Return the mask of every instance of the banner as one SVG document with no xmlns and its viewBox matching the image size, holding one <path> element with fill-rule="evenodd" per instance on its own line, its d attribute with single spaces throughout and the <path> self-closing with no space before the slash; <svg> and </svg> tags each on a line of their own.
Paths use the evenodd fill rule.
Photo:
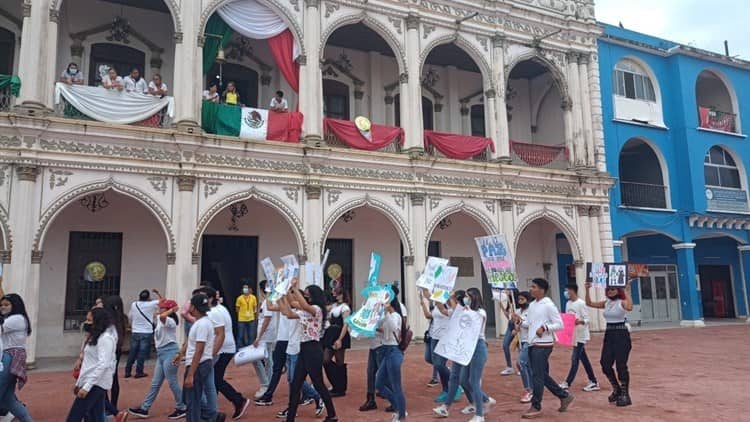
<svg viewBox="0 0 750 422">
<path fill-rule="evenodd" d="M 375 336 L 377 327 L 385 312 L 385 306 L 391 299 L 394 295 L 393 291 L 389 285 L 373 285 L 364 289 L 361 293 L 366 299 L 362 307 L 345 320 L 350 329 L 352 337 L 371 337 Z"/>
<path fill-rule="evenodd" d="M 276 301 L 282 296 L 287 294 L 291 286 L 292 280 L 299 277 L 299 265 L 295 255 L 287 255 L 280 258 L 284 265 L 280 275 L 276 282 L 274 292 L 278 295 L 274 295 Z"/>
<path fill-rule="evenodd" d="M 464 365 L 468 365 L 474 353 L 480 333 L 482 324 L 482 320 L 481 316 L 478 312 L 464 310 L 466 309 L 460 306 L 454 310 L 448 325 L 446 333 L 442 336 L 437 345 L 434 352 L 443 357 L 451 361 Z"/>
<path fill-rule="evenodd" d="M 442 268 L 448 265 L 449 261 L 450 260 L 436 257 L 428 257 L 425 267 L 425 270 L 419 276 L 417 280 L 417 287 L 426 289 L 430 292 L 432 292 L 434 287 L 435 279 L 442 272 Z"/>
<path fill-rule="evenodd" d="M 487 278 L 488 282 L 493 289 L 517 289 L 517 278 L 513 258 L 504 235 L 491 235 L 493 236 L 477 237 L 475 240 Z"/>
<path fill-rule="evenodd" d="M 435 280 L 434 287 L 432 293 L 431 300 L 444 304 L 447 302 L 455 285 L 458 272 L 458 267 L 448 266 L 444 266 L 439 276 Z"/>
<path fill-rule="evenodd" d="M 371 286 L 377 285 L 380 271 L 381 261 L 381 256 L 373 251 L 371 254 L 369 274 L 368 275 L 368 285 Z"/>
</svg>

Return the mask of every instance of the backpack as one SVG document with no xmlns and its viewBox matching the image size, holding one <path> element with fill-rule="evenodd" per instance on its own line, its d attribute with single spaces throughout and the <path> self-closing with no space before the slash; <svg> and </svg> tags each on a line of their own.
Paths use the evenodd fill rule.
<svg viewBox="0 0 750 422">
<path fill-rule="evenodd" d="M 409 346 L 413 338 L 413 332 L 409 327 L 405 327 L 402 331 L 402 335 L 399 341 L 398 348 L 404 353 Z"/>
</svg>

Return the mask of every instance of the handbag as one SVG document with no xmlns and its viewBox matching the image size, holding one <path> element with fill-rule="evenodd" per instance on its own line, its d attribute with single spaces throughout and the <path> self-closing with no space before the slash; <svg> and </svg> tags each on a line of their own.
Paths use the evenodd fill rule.
<svg viewBox="0 0 750 422">
<path fill-rule="evenodd" d="M 234 357 L 234 361 L 236 366 L 241 366 L 250 363 L 256 362 L 260 360 L 264 360 L 268 358 L 267 349 L 264 344 L 261 346 L 256 348 L 256 347 L 252 345 L 241 348 L 238 350 Z"/>
</svg>

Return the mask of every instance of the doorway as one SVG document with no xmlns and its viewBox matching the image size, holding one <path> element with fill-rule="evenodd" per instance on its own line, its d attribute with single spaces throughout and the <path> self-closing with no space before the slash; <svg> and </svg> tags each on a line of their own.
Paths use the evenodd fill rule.
<svg viewBox="0 0 750 422">
<path fill-rule="evenodd" d="M 649 276 L 639 278 L 642 317 L 645 322 L 674 322 L 680 320 L 680 308 L 676 266 L 672 265 L 656 266 L 649 266 Z"/>
<path fill-rule="evenodd" d="M 719 265 L 701 265 L 699 268 L 703 314 L 705 318 L 735 318 L 734 301 L 732 291 L 731 270 L 731 266 Z"/>
<path fill-rule="evenodd" d="M 325 291 L 331 293 L 330 283 L 333 275 L 340 274 L 340 280 L 345 291 L 349 293 L 353 306 L 355 298 L 358 298 L 358 292 L 353 292 L 353 239 L 326 239 L 325 248 L 329 250 L 329 256 L 324 271 Z"/>
</svg>

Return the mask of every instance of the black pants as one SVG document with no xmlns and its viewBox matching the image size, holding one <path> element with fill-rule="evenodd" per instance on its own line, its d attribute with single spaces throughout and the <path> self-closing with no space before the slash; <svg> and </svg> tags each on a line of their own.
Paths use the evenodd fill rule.
<svg viewBox="0 0 750 422">
<path fill-rule="evenodd" d="M 603 372 L 613 386 L 619 386 L 620 384 L 629 385 L 629 372 L 627 364 L 631 348 L 631 340 L 629 332 L 622 323 L 622 327 L 619 326 L 610 328 L 609 324 L 605 334 L 600 362 Z M 617 375 L 615 377 L 615 371 L 612 364 L 616 365 Z"/>
<path fill-rule="evenodd" d="M 216 388 L 226 399 L 236 405 L 242 404 L 245 400 L 241 393 L 237 392 L 232 385 L 229 384 L 224 378 L 227 366 L 231 361 L 234 355 L 233 353 L 220 353 L 217 357 L 214 367 L 214 380 Z"/>
<path fill-rule="evenodd" d="M 328 416 L 332 418 L 336 416 L 334 405 L 329 392 L 323 381 L 323 374 L 322 370 L 323 362 L 323 349 L 318 341 L 308 341 L 301 344 L 298 358 L 290 391 L 287 422 L 294 422 L 300 398 L 303 383 L 306 377 L 309 376 L 315 389 L 319 394 L 325 405 Z"/>
<path fill-rule="evenodd" d="M 272 354 L 273 363 L 272 374 L 266 391 L 263 397 L 265 399 L 271 400 L 274 393 L 280 381 L 286 360 L 286 351 L 288 343 L 287 341 L 277 341 Z"/>
<path fill-rule="evenodd" d="M 541 410 L 541 405 L 545 387 L 555 396 L 562 399 L 568 396 L 567 392 L 559 386 L 557 382 L 549 375 L 549 357 L 553 349 L 552 347 L 547 347 L 531 346 L 529 349 L 529 358 L 532 370 L 533 390 L 532 406 L 537 410 Z"/>
<path fill-rule="evenodd" d="M 367 395 L 375 395 L 375 381 L 378 368 L 377 349 L 370 348 L 368 353 L 367 374 Z"/>
<path fill-rule="evenodd" d="M 84 399 L 76 397 L 72 405 L 66 420 L 68 422 L 80 422 L 85 419 L 88 422 L 104 422 L 104 403 L 106 396 L 106 390 L 94 385 Z"/>
</svg>

